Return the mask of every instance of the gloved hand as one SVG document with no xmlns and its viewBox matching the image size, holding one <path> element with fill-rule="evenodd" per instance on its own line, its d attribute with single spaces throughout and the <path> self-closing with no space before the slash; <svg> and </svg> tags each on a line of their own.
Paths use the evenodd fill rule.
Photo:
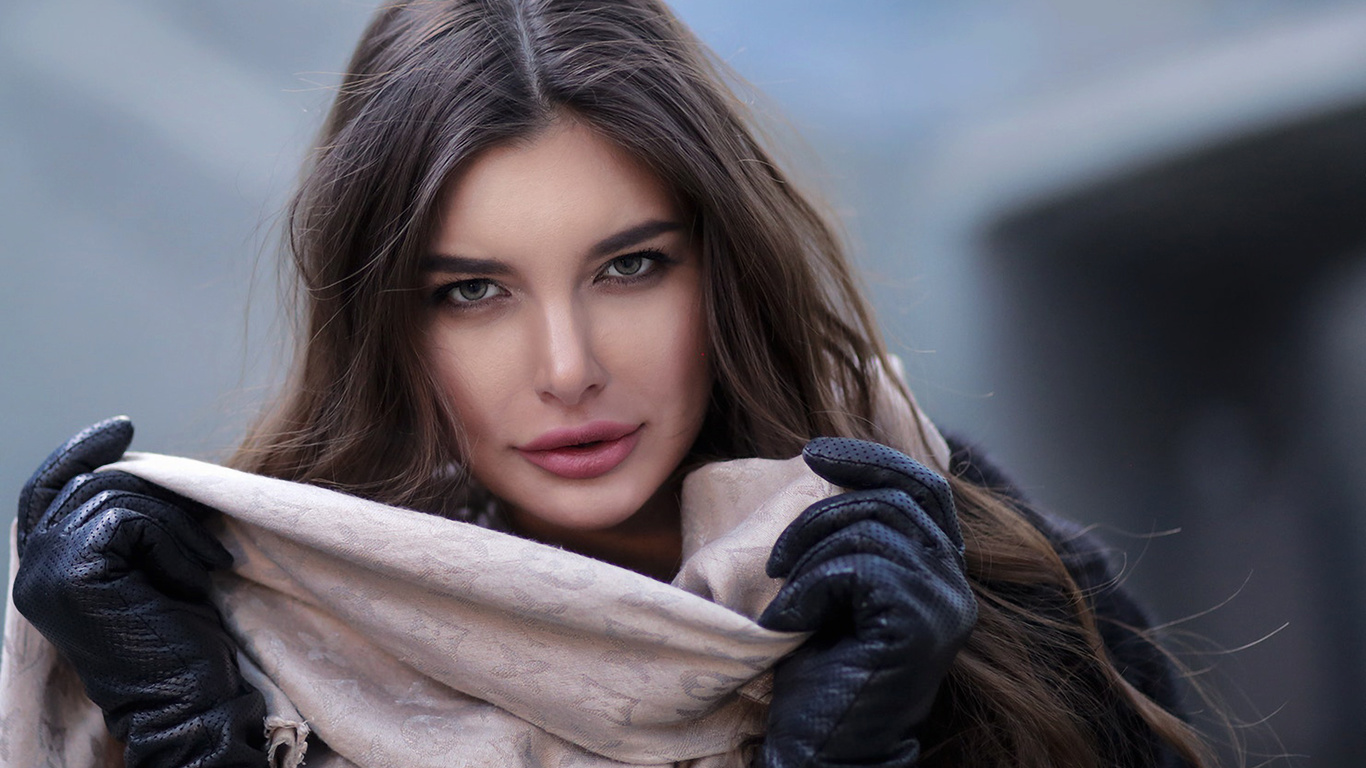
<svg viewBox="0 0 1366 768">
<path fill-rule="evenodd" d="M 91 700 L 102 709 L 109 731 L 124 743 L 127 768 L 265 766 L 263 698 L 241 678 L 236 662 L 236 650 L 208 596 L 211 570 L 229 566 L 233 558 L 196 518 L 205 508 L 122 471 L 89 472 L 120 458 L 132 439 L 132 424 L 121 416 L 86 428 L 50 455 L 23 487 L 18 513 L 20 562 L 13 590 L 14 605 L 73 664 Z"/>
<path fill-rule="evenodd" d="M 802 456 L 814 472 L 849 491 L 810 505 L 779 537 L 766 568 L 770 576 L 787 581 L 757 622 L 772 630 L 814 632 L 810 638 L 777 665 L 767 734 L 756 764 L 762 768 L 905 767 L 918 763 L 920 746 L 913 729 L 926 718 L 943 678 L 976 622 L 976 603 L 964 573 L 963 542 L 948 484 L 941 476 L 889 447 L 849 438 L 818 438 L 807 444 Z"/>
</svg>

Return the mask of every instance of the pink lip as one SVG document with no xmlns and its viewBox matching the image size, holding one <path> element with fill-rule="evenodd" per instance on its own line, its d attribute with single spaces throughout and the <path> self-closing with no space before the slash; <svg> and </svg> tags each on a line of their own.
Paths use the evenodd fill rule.
<svg viewBox="0 0 1366 768">
<path fill-rule="evenodd" d="M 569 479 L 590 479 L 603 475 L 615 468 L 631 453 L 638 441 L 641 426 L 607 421 L 597 421 L 579 427 L 551 430 L 517 449 L 528 461 L 553 474 Z"/>
</svg>

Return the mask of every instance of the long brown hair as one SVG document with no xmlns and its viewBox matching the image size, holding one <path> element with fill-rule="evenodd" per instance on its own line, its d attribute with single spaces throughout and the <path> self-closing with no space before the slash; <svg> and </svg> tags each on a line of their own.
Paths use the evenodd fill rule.
<svg viewBox="0 0 1366 768">
<path fill-rule="evenodd" d="M 461 433 L 424 366 L 418 266 L 430 239 L 439 192 L 449 175 L 487 148 L 532 135 L 567 114 L 629 151 L 669 185 L 692 213 L 703 252 L 705 297 L 715 378 L 711 407 L 693 454 L 699 459 L 794 456 L 815 435 L 877 438 L 872 418 L 878 371 L 888 364 L 885 347 L 841 245 L 828 222 L 773 162 L 748 124 L 745 110 L 707 50 L 662 4 L 653 0 L 417 0 L 388 3 L 377 12 L 352 59 L 289 215 L 287 245 L 297 272 L 302 319 L 292 376 L 276 406 L 248 435 L 232 463 L 248 471 L 332 487 L 388 503 L 449 514 L 470 485 L 461 468 Z M 1095 713 L 1115 711 L 1115 701 L 1195 765 L 1203 763 L 1201 742 L 1185 725 L 1127 684 L 1107 659 L 1090 608 L 1050 543 L 1013 506 L 960 478 L 952 478 L 968 550 L 968 569 L 981 607 L 978 626 L 956 662 L 926 726 L 925 764 L 966 766 L 1086 766 L 1129 762 L 1124 745 L 1106 745 Z M 1063 618 L 1017 598 L 1013 587 L 1045 585 L 1058 596 Z M 1063 676 L 1094 685 L 1060 685 Z"/>
</svg>

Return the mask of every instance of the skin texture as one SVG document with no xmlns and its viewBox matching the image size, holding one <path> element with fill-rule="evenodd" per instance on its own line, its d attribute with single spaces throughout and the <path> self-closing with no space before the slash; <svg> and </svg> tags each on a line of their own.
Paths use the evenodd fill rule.
<svg viewBox="0 0 1366 768">
<path fill-rule="evenodd" d="M 706 412 L 713 377 L 708 363 L 700 256 L 685 213 L 664 183 L 630 156 L 577 122 L 563 118 L 528 140 L 487 150 L 448 181 L 424 274 L 429 316 L 427 343 L 433 372 L 468 436 L 471 475 L 507 505 L 514 526 L 525 535 L 657 576 L 668 576 L 677 566 L 680 541 L 675 473 L 697 437 Z M 604 421 L 639 427 L 633 448 L 621 463 L 599 477 L 567 479 L 531 462 L 520 449 L 550 431 Z M 608 244 L 610 238 L 634 230 L 636 234 Z"/>
</svg>

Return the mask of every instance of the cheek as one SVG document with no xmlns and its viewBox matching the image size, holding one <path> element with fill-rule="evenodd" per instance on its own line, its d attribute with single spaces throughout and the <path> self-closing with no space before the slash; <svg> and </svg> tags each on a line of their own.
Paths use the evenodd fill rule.
<svg viewBox="0 0 1366 768">
<path fill-rule="evenodd" d="M 699 426 L 710 395 L 712 377 L 705 320 L 696 288 L 686 285 L 646 307 L 630 308 L 611 325 L 614 378 L 630 384 L 628 389 L 647 399 L 658 413 L 671 415 L 672 419 L 695 420 Z M 678 428 L 687 429 L 689 424 L 679 424 Z"/>
<path fill-rule="evenodd" d="M 666 368 L 669 380 L 674 382 L 675 394 L 681 404 L 697 421 L 699 426 L 712 389 L 712 373 L 708 352 L 709 345 L 706 332 L 706 326 L 700 306 L 694 301 L 690 306 L 685 307 L 687 322 L 680 324 L 672 341 L 669 358 L 660 364 Z"/>
<path fill-rule="evenodd" d="M 445 331 L 439 328 L 431 334 L 428 346 L 430 364 L 436 381 L 447 404 L 455 413 L 472 449 L 476 451 L 509 406 L 506 400 L 517 374 L 510 366 L 509 356 L 496 354 L 495 350 L 505 349 L 506 340 L 480 337 L 488 334 Z"/>
</svg>

